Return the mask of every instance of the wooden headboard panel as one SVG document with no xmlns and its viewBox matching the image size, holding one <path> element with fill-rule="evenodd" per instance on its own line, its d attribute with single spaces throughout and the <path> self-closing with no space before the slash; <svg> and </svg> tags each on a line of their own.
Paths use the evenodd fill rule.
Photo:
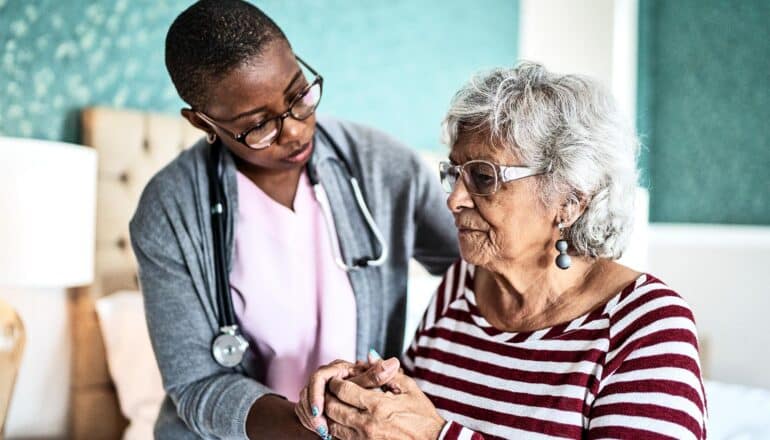
<svg viewBox="0 0 770 440">
<path fill-rule="evenodd" d="M 87 108 L 82 113 L 82 125 L 83 143 L 96 149 L 99 157 L 94 285 L 73 290 L 71 294 L 71 308 L 73 343 L 71 426 L 71 439 L 119 439 L 127 422 L 120 413 L 114 388 L 107 369 L 105 353 L 94 306 L 95 299 L 122 289 L 138 289 L 136 277 L 136 263 L 131 249 L 128 232 L 128 223 L 134 211 L 142 190 L 152 175 L 202 136 L 202 132 L 194 128 L 181 117 L 133 111 L 104 108 Z"/>
</svg>

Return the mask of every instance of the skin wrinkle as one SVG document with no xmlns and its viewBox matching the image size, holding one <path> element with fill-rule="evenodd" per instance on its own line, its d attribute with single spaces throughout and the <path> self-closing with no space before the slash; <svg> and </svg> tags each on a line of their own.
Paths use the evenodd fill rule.
<svg viewBox="0 0 770 440">
<path fill-rule="evenodd" d="M 639 146 L 638 140 L 606 89 L 591 79 L 575 75 L 561 75 L 550 73 L 538 64 L 525 62 L 512 69 L 496 69 L 476 75 L 455 95 L 443 125 L 442 139 L 450 146 L 457 142 L 458 133 L 471 129 L 489 131 L 492 146 L 514 146 L 525 163 L 548 172 L 548 177 L 538 179 L 540 186 L 538 192 L 544 204 L 551 205 L 563 194 L 568 193 L 572 208 L 586 204 L 586 213 L 565 233 L 571 248 L 579 255 L 614 259 L 620 257 L 628 240 L 633 221 L 635 191 L 637 184 L 636 156 Z"/>
<path fill-rule="evenodd" d="M 470 264 L 483 265 L 494 256 L 511 261 L 522 259 L 526 256 L 540 256 L 550 243 L 531 243 L 522 248 L 522 243 L 527 243 L 526 237 L 519 237 L 522 231 L 532 231 L 540 229 L 540 237 L 545 232 L 552 233 L 552 227 L 548 225 L 534 225 L 531 221 L 542 216 L 556 217 L 556 212 L 549 212 L 536 196 L 538 175 L 501 185 L 497 193 L 490 196 L 469 196 L 463 201 L 474 209 L 467 209 L 455 214 L 456 224 L 484 231 L 483 233 L 473 233 L 467 238 L 460 240 L 462 253 Z M 488 145 L 487 136 L 479 132 L 472 132 L 466 135 L 461 135 L 452 150 L 450 157 L 453 163 L 463 163 L 475 159 L 485 159 L 502 165 L 519 166 L 523 164 L 510 149 L 501 150 Z M 520 220 L 514 213 L 524 207 L 534 211 L 532 215 Z M 450 196 L 450 200 L 457 196 L 454 192 Z M 461 178 L 457 185 L 463 185 Z"/>
<path fill-rule="evenodd" d="M 633 159 L 636 139 L 624 137 L 622 124 L 615 126 L 617 116 L 596 90 L 589 90 L 592 83 L 573 76 L 559 77 L 548 73 L 540 66 L 526 64 L 516 69 L 501 69 L 474 79 L 456 94 L 443 126 L 443 137 L 450 147 L 450 161 L 457 166 L 472 160 L 486 160 L 499 165 L 532 167 L 541 170 L 548 167 L 549 173 L 502 183 L 494 194 L 483 196 L 470 195 L 462 178 L 458 179 L 447 200 L 447 205 L 455 218 L 462 258 L 475 267 L 472 288 L 480 314 L 497 330 L 512 332 L 530 332 L 569 322 L 601 306 L 639 276 L 638 272 L 612 261 L 612 254 L 624 246 L 623 237 L 613 236 L 609 244 L 592 242 L 595 231 L 604 230 L 619 219 L 622 228 L 626 207 L 617 198 L 633 198 L 627 190 L 635 176 Z M 361 433 L 378 438 L 384 432 L 392 434 L 414 426 L 415 420 L 429 420 L 436 409 L 427 401 L 412 407 L 421 417 L 411 418 L 404 408 L 392 408 L 384 394 L 378 393 L 373 399 L 384 407 L 370 406 L 365 418 L 351 423 L 356 433 L 335 424 L 330 425 L 333 433 L 346 433 L 345 438 L 358 438 Z M 567 230 L 572 266 L 566 271 L 554 265 L 559 222 L 570 228 L 586 220 L 591 213 L 590 224 L 580 226 L 580 247 L 576 249 Z M 349 417 L 360 419 L 364 414 L 359 408 L 343 410 L 338 399 L 328 395 L 327 408 L 335 408 Z M 412 405 L 409 391 L 393 398 L 402 405 Z M 361 404 L 354 396 L 340 397 L 344 402 Z M 435 438 L 435 431 L 426 430 L 431 436 L 423 438 Z"/>
<path fill-rule="evenodd" d="M 450 194 L 447 204 L 454 214 L 458 226 L 482 230 L 478 232 L 460 234 L 461 253 L 466 261 L 494 273 L 505 273 L 509 267 L 532 267 L 543 268 L 552 263 L 551 258 L 555 256 L 553 245 L 558 237 L 554 232 L 558 211 L 543 205 L 537 195 L 537 176 L 503 184 L 495 194 L 486 197 L 469 195 L 465 190 L 461 178 L 457 184 L 458 188 Z M 450 154 L 451 161 L 459 163 L 481 158 L 509 166 L 524 165 L 510 149 L 501 150 L 488 145 L 487 136 L 478 132 L 460 135 Z M 509 310 L 516 307 L 523 314 L 535 313 L 533 309 L 549 308 L 538 305 L 544 303 L 552 305 L 557 302 L 558 295 L 542 295 L 536 303 L 526 304 L 521 294 L 506 295 L 499 308 Z M 480 290 L 487 291 L 515 292 L 528 290 L 531 286 L 514 285 L 506 278 L 495 279 L 496 286 Z M 542 222 L 543 217 L 553 219 L 553 225 Z M 534 282 L 539 283 L 545 280 L 535 278 Z M 527 211 L 532 215 L 520 215 Z"/>
<path fill-rule="evenodd" d="M 556 255 L 555 242 L 559 237 L 557 225 L 561 219 L 568 227 L 585 209 L 585 203 L 576 205 L 566 201 L 572 196 L 566 193 L 555 204 L 545 205 L 538 195 L 538 179 L 544 176 L 533 176 L 502 184 L 496 193 L 488 196 L 476 196 L 468 193 L 461 178 L 446 201 L 455 218 L 458 231 L 469 228 L 474 232 L 459 232 L 459 241 L 463 259 L 477 267 L 474 283 L 478 306 L 483 316 L 496 328 L 509 331 L 529 331 L 547 327 L 580 316 L 604 301 L 638 273 L 610 261 L 577 256 L 568 272 L 555 268 L 553 261 Z M 513 149 L 500 149 L 492 146 L 483 132 L 460 133 L 450 153 L 451 162 L 461 164 L 470 160 L 483 159 L 502 165 L 526 165 L 517 159 Z M 614 278 L 623 279 L 619 284 Z"/>
</svg>

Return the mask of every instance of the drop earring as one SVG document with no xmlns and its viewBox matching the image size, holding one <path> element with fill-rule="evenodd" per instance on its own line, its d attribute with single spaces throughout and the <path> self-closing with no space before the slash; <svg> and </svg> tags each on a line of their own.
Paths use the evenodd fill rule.
<svg viewBox="0 0 770 440">
<path fill-rule="evenodd" d="M 210 132 L 206 134 L 206 139 L 209 144 L 213 144 L 216 142 L 217 138 L 217 137 L 216 133 Z"/>
<path fill-rule="evenodd" d="M 556 266 L 564 270 L 568 269 L 571 265 L 571 257 L 567 254 L 568 244 L 564 237 L 564 227 L 563 223 L 559 223 L 558 226 L 560 238 L 556 241 L 555 246 L 559 253 L 555 260 Z"/>
</svg>

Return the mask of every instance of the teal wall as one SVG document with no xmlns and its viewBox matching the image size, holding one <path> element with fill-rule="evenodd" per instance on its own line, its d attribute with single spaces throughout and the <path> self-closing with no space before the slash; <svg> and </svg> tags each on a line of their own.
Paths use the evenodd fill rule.
<svg viewBox="0 0 770 440">
<path fill-rule="evenodd" d="M 770 224 L 770 123 L 770 25 L 770 2 L 763 0 L 724 1 L 716 0 L 640 0 L 639 71 L 639 126 L 645 148 L 641 162 L 651 193 L 651 221 Z M 327 78 L 321 111 L 381 127 L 417 148 L 439 151 L 439 124 L 452 92 L 477 69 L 513 63 L 517 55 L 518 1 L 486 0 L 481 8 L 460 0 L 389 1 L 309 0 L 302 3 L 272 0 L 256 2 L 282 26 L 298 52 Z M 0 0 L 0 135 L 79 141 L 78 113 L 86 105 L 103 105 L 177 113 L 182 104 L 168 79 L 163 62 L 163 41 L 170 22 L 191 2 L 176 0 Z"/>
<path fill-rule="evenodd" d="M 460 0 L 385 1 L 321 0 L 301 2 L 275 0 L 254 2 L 271 15 L 287 34 L 296 51 L 326 78 L 322 111 L 380 127 L 420 149 L 440 149 L 438 138 L 441 119 L 453 92 L 478 68 L 513 63 L 516 57 L 518 28 L 518 2 L 507 0 L 487 0 L 481 8 Z M 78 141 L 78 111 L 85 106 L 104 105 L 177 113 L 182 104 L 168 78 L 162 61 L 165 34 L 174 17 L 192 2 L 173 0 L 0 0 L 0 135 Z"/>
<path fill-rule="evenodd" d="M 769 225 L 770 218 L 770 2 L 763 0 L 724 1 L 720 0 L 640 0 L 639 70 L 639 129 L 646 148 L 643 158 L 650 188 L 651 220 L 662 222 L 698 222 Z"/>
<path fill-rule="evenodd" d="M 190 2 L 180 1 L 122 0 L 68 0 L 0 0 L 0 135 L 41 138 L 75 142 L 79 140 L 78 120 L 80 108 L 92 105 L 102 105 L 175 112 L 181 104 L 165 71 L 163 60 L 163 46 L 166 30 L 177 13 Z"/>
<path fill-rule="evenodd" d="M 296 7 L 297 2 L 276 1 L 264 3 L 264 10 L 281 25 L 298 54 L 325 77 L 323 111 L 380 127 L 420 149 L 440 149 L 439 138 L 440 122 L 454 92 L 478 69 L 515 64 L 518 47 L 518 2 L 509 0 L 486 0 L 477 4 L 460 0 L 405 0 L 371 1 L 328 0 L 302 3 L 302 7 Z"/>
</svg>

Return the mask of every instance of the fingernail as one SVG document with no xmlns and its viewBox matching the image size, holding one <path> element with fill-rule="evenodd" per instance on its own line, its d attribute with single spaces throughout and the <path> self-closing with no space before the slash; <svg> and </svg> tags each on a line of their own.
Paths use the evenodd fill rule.
<svg viewBox="0 0 770 440">
<path fill-rule="evenodd" d="M 383 370 L 388 370 L 393 368 L 398 365 L 398 361 L 394 358 L 390 358 L 382 363 L 382 366 Z"/>
<path fill-rule="evenodd" d="M 317 431 L 320 436 L 324 438 L 326 438 L 328 435 L 327 427 L 322 425 L 317 428 Z"/>
<path fill-rule="evenodd" d="M 315 406 L 312 406 L 311 410 L 313 417 L 318 417 L 320 414 L 320 412 L 317 406 L 313 405 Z"/>
<path fill-rule="evenodd" d="M 369 351 L 369 355 L 375 360 L 380 360 L 382 359 L 380 355 L 374 348 L 370 348 Z"/>
</svg>

